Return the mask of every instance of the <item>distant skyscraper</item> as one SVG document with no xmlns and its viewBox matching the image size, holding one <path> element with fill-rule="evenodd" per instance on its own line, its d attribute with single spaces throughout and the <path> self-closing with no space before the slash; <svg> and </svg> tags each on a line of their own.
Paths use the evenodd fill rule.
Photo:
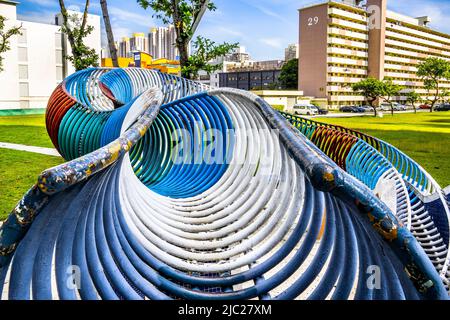
<svg viewBox="0 0 450 320">
<path fill-rule="evenodd" d="M 139 51 L 149 53 L 149 40 L 146 36 L 145 33 L 134 33 L 132 38 L 130 40 L 130 45 L 131 51 Z"/>
<path fill-rule="evenodd" d="M 179 55 L 178 50 L 176 47 L 176 33 L 175 28 L 172 24 L 168 27 L 156 27 L 151 29 L 148 39 L 149 45 L 149 51 L 150 55 L 152 55 L 154 59 L 158 59 L 165 58 L 171 60 L 177 60 Z"/>
<path fill-rule="evenodd" d="M 299 45 L 297 44 L 290 44 L 285 50 L 285 61 L 289 61 L 293 59 L 298 59 L 299 55 Z"/>
<path fill-rule="evenodd" d="M 244 46 L 240 46 L 239 48 L 234 49 L 234 51 L 230 54 L 229 54 L 225 57 L 225 61 L 232 62 L 243 63 L 247 62 L 251 60 L 249 53 L 246 52 L 246 48 Z"/>
<path fill-rule="evenodd" d="M 120 43 L 119 46 L 119 57 L 127 57 L 130 55 L 131 49 L 130 38 L 126 37 L 124 37 Z"/>
</svg>

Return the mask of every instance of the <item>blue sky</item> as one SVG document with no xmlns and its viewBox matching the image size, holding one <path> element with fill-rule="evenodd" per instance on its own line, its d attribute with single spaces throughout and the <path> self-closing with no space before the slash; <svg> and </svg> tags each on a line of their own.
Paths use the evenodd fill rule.
<svg viewBox="0 0 450 320">
<path fill-rule="evenodd" d="M 245 47 L 254 59 L 262 60 L 269 59 L 282 59 L 284 55 L 284 49 L 288 44 L 297 42 L 298 34 L 298 9 L 305 5 L 316 2 L 312 0 L 214 0 L 219 10 L 206 13 L 197 33 L 207 37 L 217 42 L 238 42 Z M 135 0 L 109 0 L 110 14 L 116 39 L 134 32 L 147 32 L 153 26 L 161 25 L 161 22 L 153 19 L 151 10 L 144 10 L 138 6 Z M 419 16 L 430 15 L 432 22 L 431 26 L 445 32 L 450 33 L 450 25 L 448 18 L 450 11 L 450 0 L 388 0 L 389 9 L 412 16 Z M 18 7 L 19 17 L 24 20 L 52 23 L 54 15 L 59 9 L 58 0 L 17 0 L 21 3 Z M 84 0 L 66 0 L 66 6 L 76 8 L 83 7 Z M 91 13 L 101 14 L 99 0 L 92 0 Z"/>
</svg>

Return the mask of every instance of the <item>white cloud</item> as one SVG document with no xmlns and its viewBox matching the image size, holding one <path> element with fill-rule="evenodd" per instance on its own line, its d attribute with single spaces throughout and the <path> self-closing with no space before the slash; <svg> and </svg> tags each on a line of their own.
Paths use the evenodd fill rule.
<svg viewBox="0 0 450 320">
<path fill-rule="evenodd" d="M 144 26 L 148 28 L 153 25 L 155 24 L 155 23 L 149 11 L 144 11 L 143 10 L 144 14 L 140 14 L 131 12 L 114 6 L 110 6 L 108 9 L 112 19 L 114 18 L 115 20 L 129 23 L 131 22 L 132 23 L 140 26 Z"/>
<path fill-rule="evenodd" d="M 271 47 L 274 48 L 278 49 L 283 48 L 283 42 L 278 38 L 263 38 L 259 41 L 266 45 Z"/>
<path fill-rule="evenodd" d="M 40 23 L 54 24 L 55 20 L 55 13 L 56 12 L 48 10 L 50 11 L 30 12 L 32 13 L 22 14 L 18 14 L 18 20 L 25 21 L 35 22 Z"/>
<path fill-rule="evenodd" d="M 27 2 L 32 3 L 38 4 L 38 5 L 47 7 L 51 7 L 55 6 L 56 2 L 55 0 L 27 0 Z"/>
</svg>

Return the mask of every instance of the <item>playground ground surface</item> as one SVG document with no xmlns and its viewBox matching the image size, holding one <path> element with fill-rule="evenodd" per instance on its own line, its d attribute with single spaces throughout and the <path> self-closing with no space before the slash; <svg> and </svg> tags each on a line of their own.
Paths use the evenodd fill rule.
<svg viewBox="0 0 450 320">
<path fill-rule="evenodd" d="M 443 187 L 450 185 L 450 112 L 428 113 L 386 115 L 382 118 L 367 117 L 347 118 L 318 118 L 314 120 L 340 125 L 361 131 L 384 140 L 394 145 L 409 155 L 425 168 L 437 181 Z M 64 162 L 63 158 L 0 148 L 0 220 L 5 219 L 9 213 L 27 190 L 35 183 L 38 175 L 44 170 Z M 44 115 L 26 115 L 24 116 L 14 116 L 0 117 L 0 142 L 12 143 L 49 148 L 53 147 L 45 128 Z"/>
</svg>

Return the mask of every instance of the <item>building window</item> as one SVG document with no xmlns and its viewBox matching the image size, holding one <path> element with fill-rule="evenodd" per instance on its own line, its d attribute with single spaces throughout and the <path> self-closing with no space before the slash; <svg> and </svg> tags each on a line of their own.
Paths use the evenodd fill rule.
<svg viewBox="0 0 450 320">
<path fill-rule="evenodd" d="M 23 34 L 19 35 L 18 39 L 18 43 L 21 44 L 27 44 L 27 31 L 26 29 L 22 29 L 21 32 Z"/>
<path fill-rule="evenodd" d="M 56 49 L 56 64 L 63 64 L 63 53 L 62 49 Z"/>
<path fill-rule="evenodd" d="M 63 67 L 59 66 L 57 66 L 56 69 L 56 77 L 57 81 L 62 81 L 64 78 Z"/>
<path fill-rule="evenodd" d="M 55 47 L 57 48 L 61 48 L 63 47 L 62 42 L 62 34 L 60 33 L 56 33 L 55 36 Z"/>
<path fill-rule="evenodd" d="M 28 79 L 28 66 L 26 65 L 19 65 L 19 78 L 20 80 L 24 80 Z"/>
<path fill-rule="evenodd" d="M 19 91 L 20 97 L 28 97 L 29 95 L 29 84 L 27 83 L 19 83 Z"/>
<path fill-rule="evenodd" d="M 19 47 L 18 50 L 18 56 L 19 62 L 27 62 L 28 60 L 28 52 L 26 47 Z"/>
</svg>

